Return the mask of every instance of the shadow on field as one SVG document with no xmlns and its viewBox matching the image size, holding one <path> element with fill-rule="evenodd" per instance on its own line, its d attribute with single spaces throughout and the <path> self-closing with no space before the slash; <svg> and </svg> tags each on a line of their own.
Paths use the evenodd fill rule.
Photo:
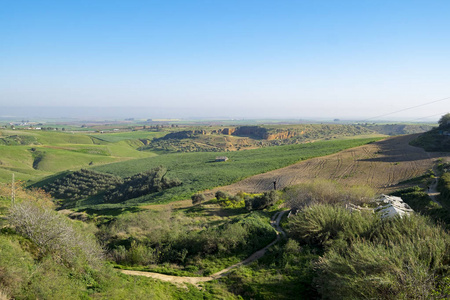
<svg viewBox="0 0 450 300">
<path fill-rule="evenodd" d="M 409 135 L 407 136 L 402 136 L 390 138 L 386 140 L 378 142 L 379 150 L 376 154 L 379 157 L 358 160 L 360 161 L 379 162 L 386 162 L 391 163 L 409 161 L 416 161 L 428 159 L 431 157 L 424 149 L 418 147 L 410 146 L 409 142 L 416 138 L 419 135 Z"/>
</svg>

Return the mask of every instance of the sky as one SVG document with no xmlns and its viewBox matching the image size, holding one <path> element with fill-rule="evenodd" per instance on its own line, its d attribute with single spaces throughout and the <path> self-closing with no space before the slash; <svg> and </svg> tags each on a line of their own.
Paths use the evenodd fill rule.
<svg viewBox="0 0 450 300">
<path fill-rule="evenodd" d="M 385 1 L 381 0 L 335 1 L 198 0 L 124 1 L 107 0 L 45 1 L 0 0 L 0 116 L 15 114 L 62 114 L 115 111 L 133 117 L 162 118 L 198 117 L 209 118 L 325 118 L 360 119 L 436 120 L 450 110 L 450 99 L 435 101 L 450 97 L 450 1 Z"/>
</svg>

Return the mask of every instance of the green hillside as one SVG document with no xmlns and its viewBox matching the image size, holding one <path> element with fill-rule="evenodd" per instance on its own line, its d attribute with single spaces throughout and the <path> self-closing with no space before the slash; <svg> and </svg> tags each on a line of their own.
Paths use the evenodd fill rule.
<svg viewBox="0 0 450 300">
<path fill-rule="evenodd" d="M 104 164 L 136 158 L 154 157 L 155 153 L 138 151 L 137 148 L 144 144 L 130 135 L 130 139 L 126 139 L 116 142 L 111 142 L 100 140 L 85 133 L 78 133 L 51 131 L 28 130 L 0 130 L 0 182 L 11 181 L 11 175 L 14 173 L 17 179 L 26 181 L 31 180 L 35 180 L 62 171 L 69 169 L 77 169 L 94 165 Z"/>
</svg>

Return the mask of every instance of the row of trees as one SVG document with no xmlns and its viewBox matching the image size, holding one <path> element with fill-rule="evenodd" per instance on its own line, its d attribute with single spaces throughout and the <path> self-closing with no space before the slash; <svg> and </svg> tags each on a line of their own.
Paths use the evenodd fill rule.
<svg viewBox="0 0 450 300">
<path fill-rule="evenodd" d="M 167 176 L 167 169 L 162 166 L 160 166 L 151 170 L 134 175 L 123 179 L 117 176 L 109 174 L 83 169 L 71 173 L 44 186 L 43 189 L 57 199 L 74 200 L 81 199 L 104 192 L 104 201 L 110 203 L 115 203 L 142 196 L 151 193 L 160 192 L 173 187 L 181 185 L 181 181 L 176 178 L 172 179 Z"/>
<path fill-rule="evenodd" d="M 104 190 L 113 189 L 118 185 L 124 183 L 123 179 L 117 176 L 85 169 L 81 169 L 81 170 L 73 172 L 63 177 L 58 179 L 51 183 L 44 186 L 43 189 L 57 199 L 67 199 L 76 200 L 88 197 L 94 195 Z"/>
<path fill-rule="evenodd" d="M 136 198 L 151 193 L 161 192 L 167 189 L 181 185 L 183 183 L 177 178 L 169 178 L 167 175 L 167 168 L 160 166 L 149 171 L 140 173 L 124 179 L 124 182 L 118 185 L 114 188 L 106 191 L 104 197 L 104 201 L 110 203 L 122 202 L 128 199 Z"/>
</svg>

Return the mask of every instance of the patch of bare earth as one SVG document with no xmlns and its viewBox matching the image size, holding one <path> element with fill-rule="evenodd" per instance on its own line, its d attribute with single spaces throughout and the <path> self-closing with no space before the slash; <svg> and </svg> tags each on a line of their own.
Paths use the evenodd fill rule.
<svg viewBox="0 0 450 300">
<path fill-rule="evenodd" d="M 427 170 L 431 169 L 436 158 L 443 157 L 449 158 L 450 153 L 428 153 L 421 148 L 410 146 L 409 142 L 419 135 L 407 135 L 390 138 L 377 142 L 346 150 L 332 155 L 310 159 L 284 168 L 253 176 L 236 183 L 227 186 L 216 188 L 205 193 L 207 197 L 212 197 L 217 190 L 225 191 L 233 194 L 241 191 L 253 193 L 259 193 L 273 189 L 273 182 L 276 181 L 278 189 L 319 179 L 334 180 L 346 186 L 364 185 L 372 187 L 379 193 L 387 193 L 406 186 L 398 183 L 424 174 Z"/>
</svg>

